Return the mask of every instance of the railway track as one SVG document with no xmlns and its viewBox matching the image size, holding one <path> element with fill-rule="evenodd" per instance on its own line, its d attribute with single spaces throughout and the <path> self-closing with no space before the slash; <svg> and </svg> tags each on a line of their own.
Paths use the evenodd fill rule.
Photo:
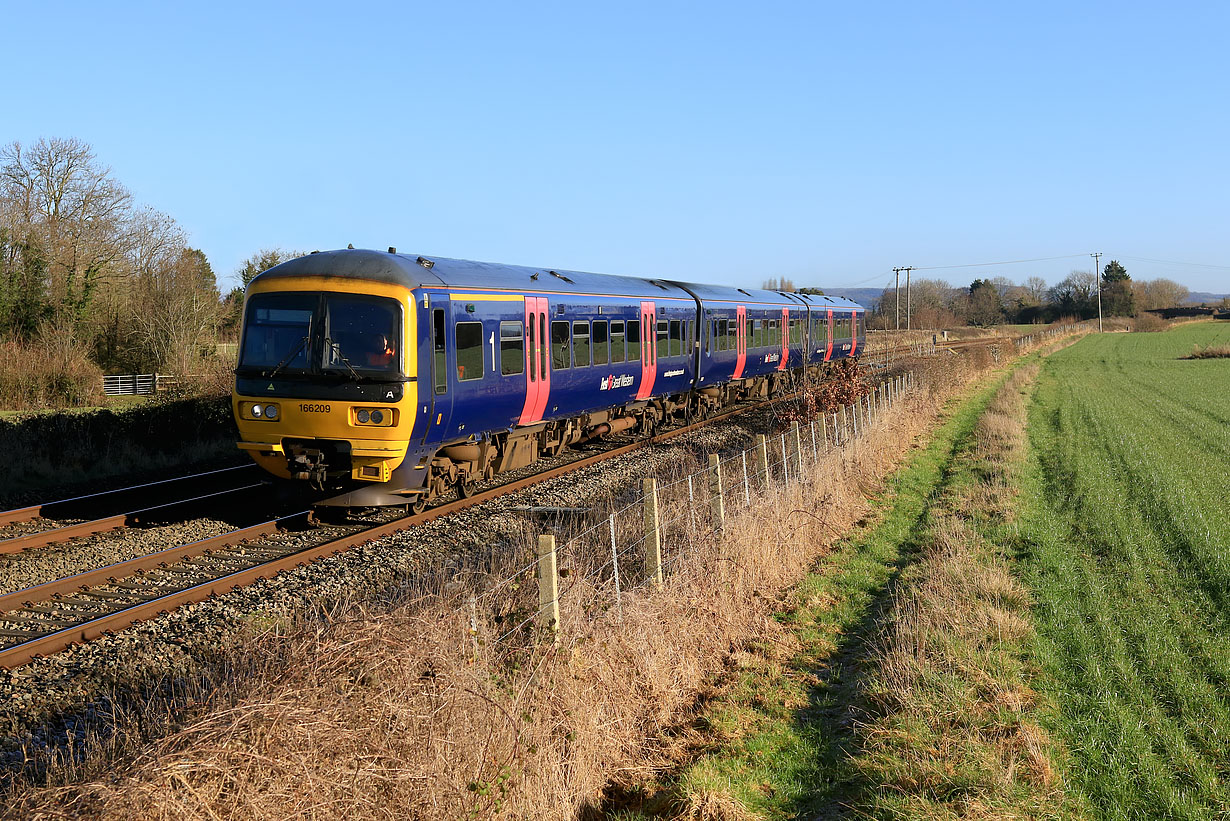
<svg viewBox="0 0 1230 821">
<path fill-rule="evenodd" d="M 474 507 L 517 491 L 680 436 L 709 424 L 800 397 L 795 395 L 740 405 L 696 423 L 681 425 L 661 433 L 496 485 L 416 514 L 403 515 L 311 544 L 276 545 L 269 538 L 283 529 L 309 526 L 309 510 L 273 518 L 217 535 L 39 584 L 0 596 L 0 667 L 10 669 L 147 620 L 187 604 L 203 601 L 382 537 Z M 178 504 L 220 497 L 249 488 L 245 486 L 80 523 L 84 528 L 138 524 L 142 515 Z M 0 525 L 37 518 L 44 510 L 63 510 L 66 503 L 100 499 L 83 498 L 0 513 Z M 960 348 L 1012 341 L 1005 336 L 950 343 L 947 347 Z M 100 497 L 142 489 L 130 488 L 96 495 Z M 49 530 L 63 538 L 72 527 Z M 898 352 L 908 354 L 917 346 L 903 346 Z"/>
</svg>

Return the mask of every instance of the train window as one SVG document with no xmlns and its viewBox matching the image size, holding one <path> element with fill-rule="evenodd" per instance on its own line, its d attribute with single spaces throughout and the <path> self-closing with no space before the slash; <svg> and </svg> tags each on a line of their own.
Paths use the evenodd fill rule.
<svg viewBox="0 0 1230 821">
<path fill-rule="evenodd" d="M 445 318 L 443 309 L 436 309 L 432 311 L 433 323 L 433 362 L 434 384 L 435 394 L 446 394 L 448 383 L 446 357 Z"/>
<path fill-rule="evenodd" d="M 687 344 L 686 350 L 689 354 L 696 346 L 696 336 L 695 332 L 696 322 L 695 320 L 687 320 L 687 330 L 686 334 Z"/>
<path fill-rule="evenodd" d="M 592 337 L 591 341 L 593 353 L 593 363 L 596 365 L 602 365 L 607 364 L 608 360 L 609 347 L 608 336 L 608 322 L 605 320 L 595 320 L 592 324 Z"/>
<path fill-rule="evenodd" d="M 727 350 L 727 328 L 728 320 L 724 319 L 716 320 L 717 351 L 722 351 Z"/>
<path fill-rule="evenodd" d="M 669 323 L 669 339 L 668 356 L 678 356 L 682 354 L 683 350 L 682 344 L 683 324 L 681 320 L 671 320 Z"/>
<path fill-rule="evenodd" d="M 590 365 L 590 343 L 589 322 L 573 322 L 572 330 L 573 334 L 573 357 L 574 367 L 585 367 Z"/>
<path fill-rule="evenodd" d="M 641 357 L 640 320 L 628 320 L 626 324 L 626 343 L 627 347 L 626 356 L 626 361 L 631 362 L 639 361 Z"/>
<path fill-rule="evenodd" d="M 523 374 L 525 365 L 525 354 L 523 334 L 523 323 L 519 321 L 502 321 L 500 325 L 500 340 L 501 374 L 507 375 Z"/>
<path fill-rule="evenodd" d="M 750 316 L 745 318 L 745 329 L 744 348 L 746 349 L 753 346 L 754 336 L 754 321 Z"/>
<path fill-rule="evenodd" d="M 791 319 L 789 327 L 790 329 L 790 342 L 793 344 L 799 344 L 802 340 L 802 329 L 800 321 L 796 319 Z"/>
<path fill-rule="evenodd" d="M 270 368 L 282 364 L 282 372 L 304 369 L 309 366 L 309 343 L 313 328 L 313 319 L 319 304 L 319 296 L 315 294 L 283 293 L 279 294 L 255 294 L 249 299 L 240 364 L 241 368 Z"/>
<path fill-rule="evenodd" d="M 751 335 L 751 347 L 762 347 L 764 343 L 764 333 L 763 320 L 754 320 L 753 327 L 753 331 Z"/>
<path fill-rule="evenodd" d="M 613 320 L 610 325 L 611 347 L 611 363 L 620 363 L 625 361 L 624 340 L 624 320 Z"/>
<path fill-rule="evenodd" d="M 552 366 L 554 370 L 566 369 L 570 367 L 570 323 L 566 321 L 552 321 L 551 326 L 551 340 Z"/>
<path fill-rule="evenodd" d="M 458 322 L 455 328 L 456 360 L 459 381 L 481 380 L 485 371 L 483 344 L 483 328 L 481 322 Z"/>
<path fill-rule="evenodd" d="M 657 323 L 657 358 L 669 356 L 668 339 L 668 328 L 669 324 L 667 320 L 659 320 Z"/>
<path fill-rule="evenodd" d="M 738 319 L 731 319 L 727 326 L 727 335 L 728 333 L 727 346 L 727 350 L 738 350 L 737 340 L 738 324 Z"/>
</svg>

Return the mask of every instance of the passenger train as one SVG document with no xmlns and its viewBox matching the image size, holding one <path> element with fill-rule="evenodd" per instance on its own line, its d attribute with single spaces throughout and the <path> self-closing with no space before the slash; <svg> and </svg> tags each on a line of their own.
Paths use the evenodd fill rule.
<svg viewBox="0 0 1230 821">
<path fill-rule="evenodd" d="M 386 252 L 352 249 L 315 253 L 283 263 L 253 278 L 247 289 L 233 402 L 242 448 L 272 475 L 312 485 L 325 498 L 317 504 L 351 507 L 402 505 L 416 511 L 433 498 L 454 489 L 467 496 L 479 480 L 522 467 L 573 444 L 630 430 L 649 433 L 668 420 L 701 418 L 738 399 L 773 396 L 791 388 L 805 368 L 856 355 L 865 343 L 864 309 L 849 299 L 398 254 L 392 247 Z"/>
</svg>

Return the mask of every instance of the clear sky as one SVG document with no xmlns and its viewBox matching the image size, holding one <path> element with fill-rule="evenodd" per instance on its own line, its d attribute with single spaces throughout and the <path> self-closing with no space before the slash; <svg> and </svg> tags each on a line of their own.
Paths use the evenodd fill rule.
<svg viewBox="0 0 1230 821">
<path fill-rule="evenodd" d="M 319 249 L 354 246 L 520 264 L 742 284 L 785 275 L 801 286 L 884 286 L 894 265 L 935 266 L 1079 255 L 1027 264 L 917 272 L 965 285 L 976 276 L 1059 278 L 1092 264 L 1089 251 L 1120 259 L 1135 278 L 1170 277 L 1197 291 L 1229 292 L 1230 3 L 633 2 L 597 3 L 84 2 L 20 3 L 4 0 L 0 142 L 69 136 L 85 140 L 139 200 L 178 219 L 224 281 L 260 248 Z"/>
</svg>

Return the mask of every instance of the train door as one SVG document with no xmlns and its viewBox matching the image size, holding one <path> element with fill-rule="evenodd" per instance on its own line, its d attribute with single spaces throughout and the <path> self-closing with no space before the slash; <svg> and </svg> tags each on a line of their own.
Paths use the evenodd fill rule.
<svg viewBox="0 0 1230 821">
<path fill-rule="evenodd" d="M 448 343 L 448 328 L 450 321 L 450 303 L 446 294 L 440 303 L 431 303 L 429 318 L 429 331 L 431 390 L 427 424 L 424 436 L 424 442 L 440 442 L 445 436 L 451 421 L 452 407 L 449 376 L 452 365 L 453 354 Z"/>
<path fill-rule="evenodd" d="M 635 399 L 645 399 L 651 395 L 656 375 L 657 346 L 656 341 L 656 306 L 653 301 L 640 302 L 641 364 L 641 378 Z"/>
<path fill-rule="evenodd" d="M 738 379 L 742 377 L 746 362 L 747 337 L 746 330 L 746 306 L 737 306 L 736 313 L 736 348 L 737 358 L 733 378 Z"/>
<path fill-rule="evenodd" d="M 832 356 L 833 340 L 834 329 L 833 326 L 833 313 L 831 308 L 826 310 L 824 320 L 826 328 L 826 341 L 824 353 L 824 361 L 830 361 Z"/>
<path fill-rule="evenodd" d="M 783 308 L 781 312 L 781 357 L 778 365 L 777 370 L 785 370 L 788 365 L 789 354 L 790 332 L 789 324 L 790 308 Z"/>
<path fill-rule="evenodd" d="M 520 425 L 532 424 L 542 420 L 550 390 L 549 338 L 547 337 L 548 301 L 546 297 L 525 297 L 525 356 L 526 396 L 519 420 Z"/>
<path fill-rule="evenodd" d="M 859 314 L 856 310 L 851 313 L 851 342 L 850 355 L 854 357 L 859 341 Z"/>
</svg>

